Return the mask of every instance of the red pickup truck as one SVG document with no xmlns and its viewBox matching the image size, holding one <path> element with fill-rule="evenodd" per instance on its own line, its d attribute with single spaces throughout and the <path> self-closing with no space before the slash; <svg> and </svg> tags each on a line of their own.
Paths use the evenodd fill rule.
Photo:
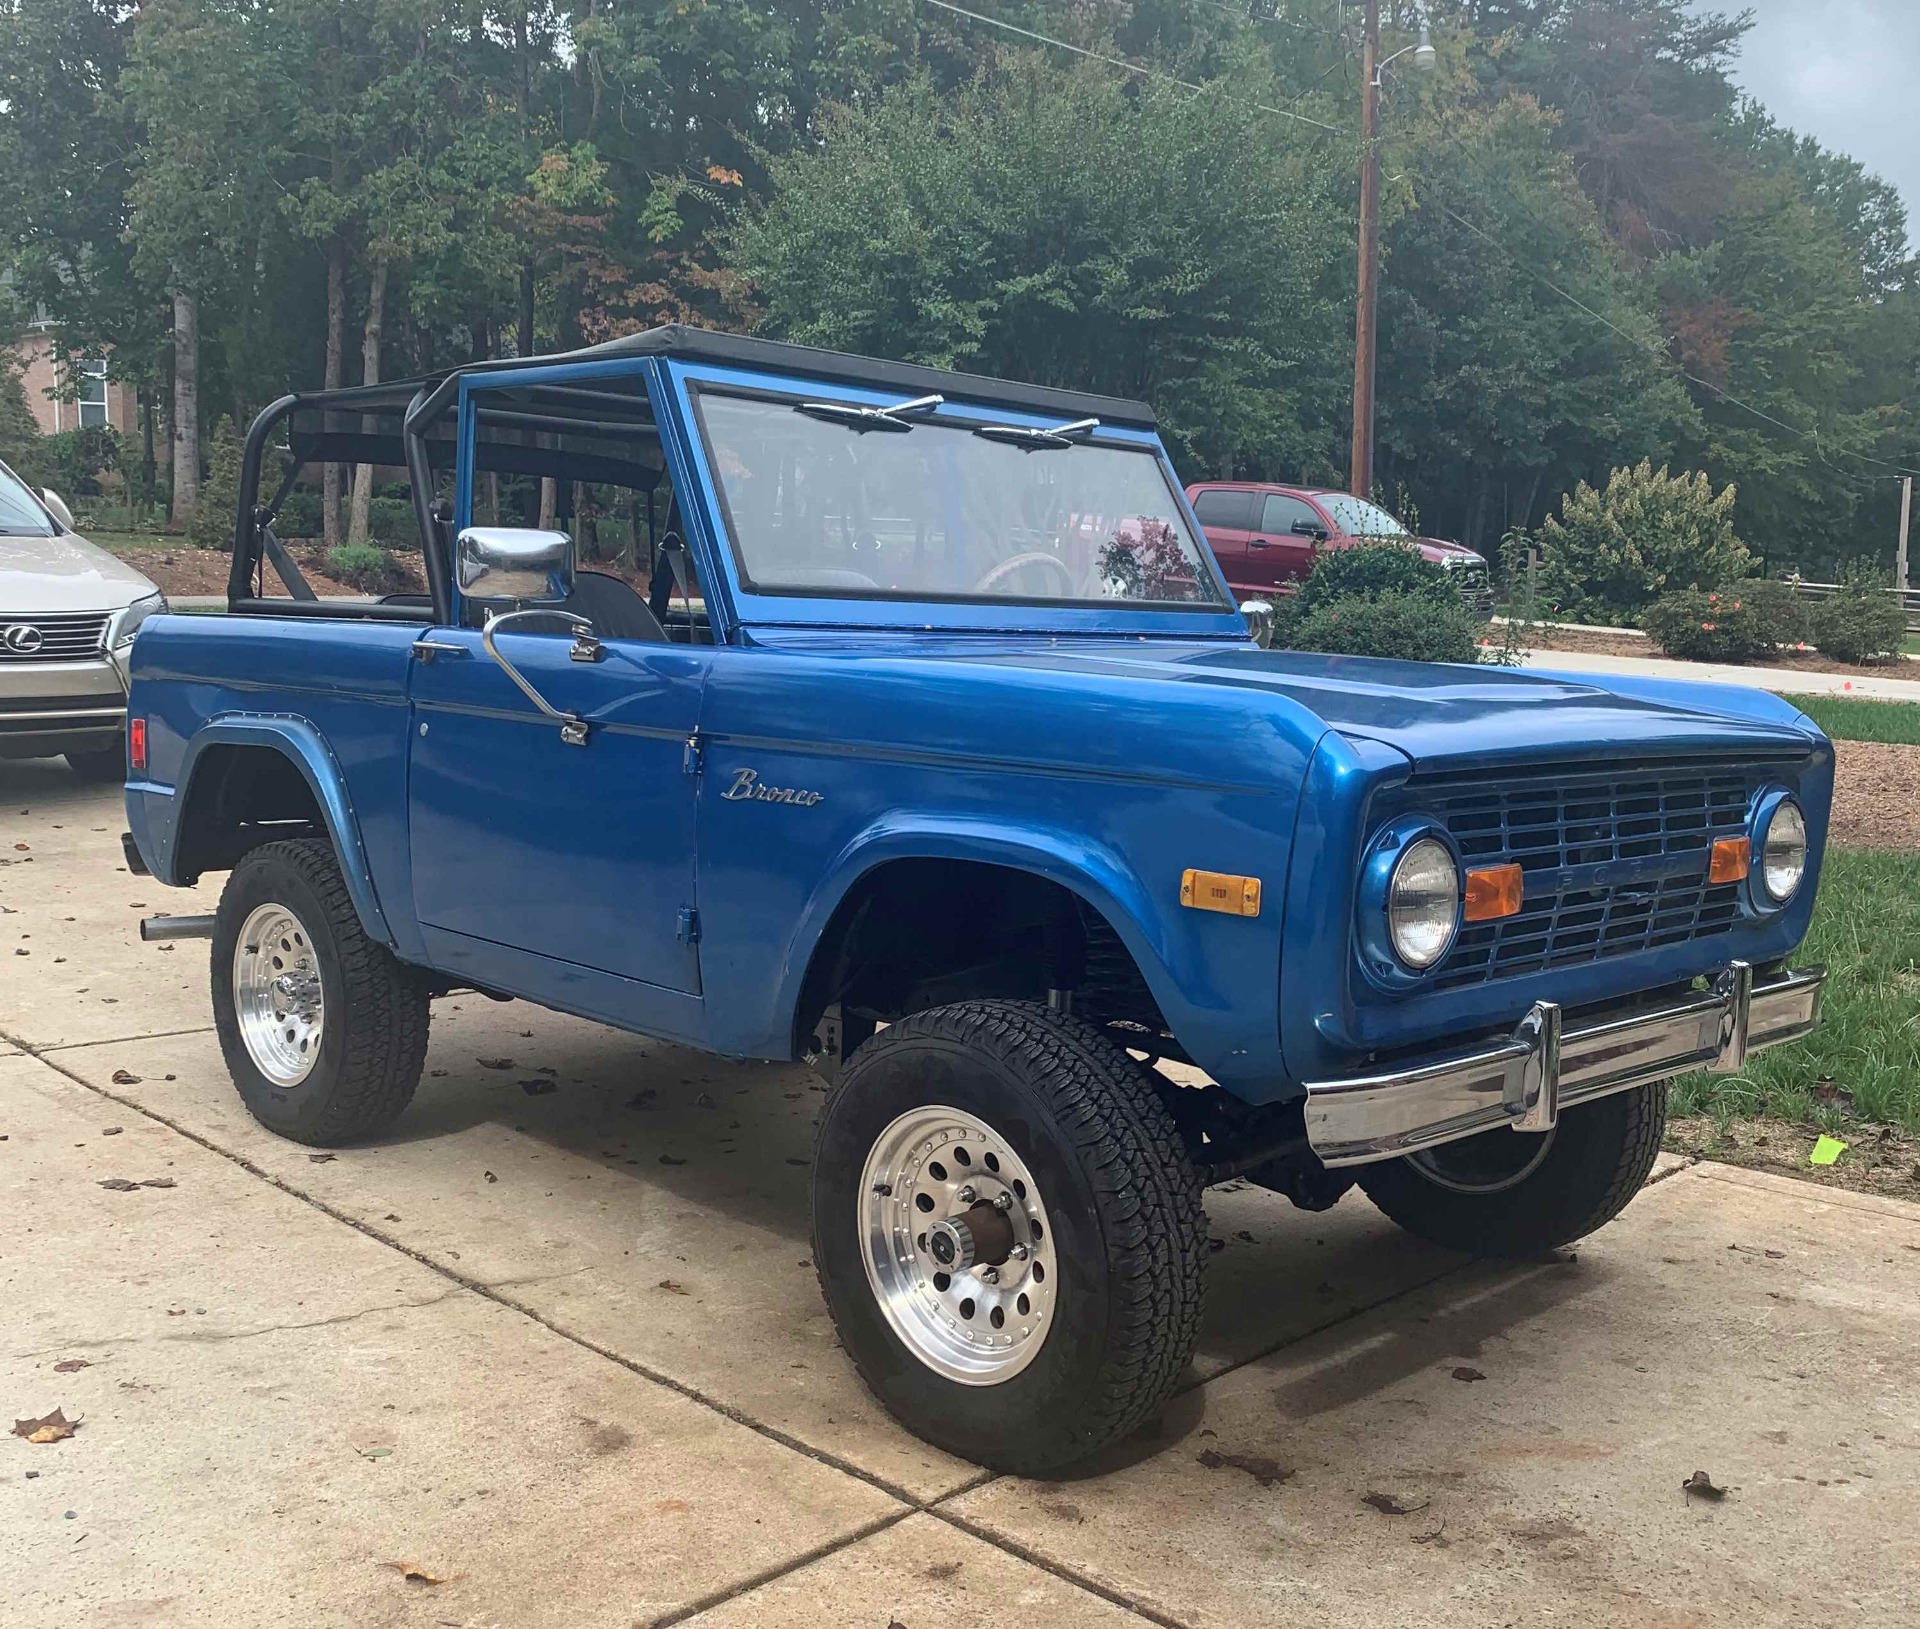
<svg viewBox="0 0 1920 1629">
<path fill-rule="evenodd" d="M 1402 541 L 1454 575 L 1469 606 L 1490 610 L 1491 592 L 1487 563 L 1482 555 L 1453 542 L 1411 535 L 1386 509 L 1345 492 L 1262 483 L 1195 483 L 1186 491 L 1213 551 L 1236 594 L 1255 597 L 1293 592 L 1310 571 L 1320 551 L 1387 539 Z"/>
</svg>

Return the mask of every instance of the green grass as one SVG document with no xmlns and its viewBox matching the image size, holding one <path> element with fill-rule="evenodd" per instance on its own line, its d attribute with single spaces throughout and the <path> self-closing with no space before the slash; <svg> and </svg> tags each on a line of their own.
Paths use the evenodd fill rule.
<svg viewBox="0 0 1920 1629">
<path fill-rule="evenodd" d="M 153 532 L 111 532 L 92 530 L 81 524 L 77 524 L 77 529 L 86 540 L 114 554 L 151 551 L 174 552 L 194 547 L 184 535 Z"/>
<path fill-rule="evenodd" d="M 1799 708 L 1834 739 L 1899 744 L 1920 745 L 1920 704 L 1827 695 L 1788 695 L 1783 698 Z"/>
<path fill-rule="evenodd" d="M 1920 1134 L 1920 855 L 1836 850 L 1828 854 L 1810 933 L 1793 960 L 1796 965 L 1825 964 L 1829 970 L 1821 1027 L 1807 1040 L 1762 1053 L 1738 1076 L 1689 1075 L 1674 1084 L 1674 1112 L 1709 1115 L 1721 1120 L 1765 1114 L 1838 1132 L 1848 1118 L 1843 1104 L 1821 1103 L 1813 1090 L 1823 1078 L 1853 1097 L 1852 1120 L 1892 1123 Z"/>
</svg>

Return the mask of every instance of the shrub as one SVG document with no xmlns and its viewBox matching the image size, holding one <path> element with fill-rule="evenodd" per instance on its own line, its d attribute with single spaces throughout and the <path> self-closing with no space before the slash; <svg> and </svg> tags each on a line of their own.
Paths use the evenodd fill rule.
<svg viewBox="0 0 1920 1629">
<path fill-rule="evenodd" d="M 419 542 L 418 529 L 410 499 L 403 497 L 377 496 L 369 499 L 369 537 L 388 546 L 417 547 Z"/>
<path fill-rule="evenodd" d="M 1542 610 L 1561 619 L 1618 625 L 1631 622 L 1654 600 L 1687 589 L 1709 591 L 1749 575 L 1755 562 L 1733 531 L 1734 486 L 1715 494 L 1705 473 L 1673 475 L 1645 460 L 1638 467 L 1614 469 L 1603 490 L 1583 482 L 1563 498 L 1560 517 L 1549 516 L 1538 533 Z"/>
<path fill-rule="evenodd" d="M 368 593 L 396 592 L 405 585 L 404 573 L 386 549 L 372 544 L 345 544 L 328 551 L 325 557 L 327 573 L 335 579 Z"/>
<path fill-rule="evenodd" d="M 1813 643 L 1823 654 L 1841 662 L 1862 663 L 1887 661 L 1900 653 L 1906 637 L 1906 613 L 1894 596 L 1860 577 L 1851 575 L 1830 598 L 1814 603 L 1811 615 Z"/>
<path fill-rule="evenodd" d="M 319 538 L 323 533 L 322 498 L 319 492 L 300 488 L 288 494 L 275 520 L 276 535 L 285 538 Z"/>
<path fill-rule="evenodd" d="M 1298 594 L 1299 609 L 1303 615 L 1337 601 L 1354 598 L 1371 599 L 1394 593 L 1459 606 L 1458 593 L 1444 569 L 1423 558 L 1415 549 L 1394 543 L 1380 543 L 1323 551 Z"/>
<path fill-rule="evenodd" d="M 1684 590 L 1657 601 L 1642 614 L 1642 626 L 1664 653 L 1681 659 L 1743 663 L 1801 641 L 1805 624 L 1804 607 L 1789 584 L 1776 581 L 1749 579 L 1728 583 L 1713 591 Z"/>
<path fill-rule="evenodd" d="M 1293 649 L 1418 661 L 1473 663 L 1477 656 L 1477 628 L 1455 596 L 1449 603 L 1440 603 L 1429 593 L 1392 590 L 1371 598 L 1352 596 L 1327 600 L 1311 608 L 1303 608 L 1288 641 Z"/>
</svg>

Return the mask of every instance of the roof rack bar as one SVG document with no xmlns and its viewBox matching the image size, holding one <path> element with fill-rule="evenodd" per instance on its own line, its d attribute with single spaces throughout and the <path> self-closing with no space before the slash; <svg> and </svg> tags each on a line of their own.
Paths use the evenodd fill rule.
<svg viewBox="0 0 1920 1629">
<path fill-rule="evenodd" d="M 476 417 L 482 423 L 620 439 L 658 440 L 659 432 L 656 424 L 585 419 L 541 413 L 492 408 L 478 408 Z"/>
</svg>

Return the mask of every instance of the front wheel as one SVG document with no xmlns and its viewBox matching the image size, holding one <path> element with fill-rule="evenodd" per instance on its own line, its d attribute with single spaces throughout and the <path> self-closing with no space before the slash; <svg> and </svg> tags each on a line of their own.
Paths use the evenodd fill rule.
<svg viewBox="0 0 1920 1629">
<path fill-rule="evenodd" d="M 1090 1025 L 1029 1003 L 979 1000 L 927 1011 L 890 1026 L 857 1050 L 821 1121 L 814 1171 L 814 1260 L 843 1344 L 870 1388 L 906 1427 L 941 1448 L 1001 1471 L 1031 1475 L 1055 1471 L 1131 1433 L 1166 1400 L 1191 1356 L 1200 1318 L 1206 1231 L 1198 1180 L 1174 1124 L 1139 1064 Z"/>
<path fill-rule="evenodd" d="M 351 1141 L 381 1130 L 403 1111 L 417 1087 L 425 1059 L 430 999 L 421 976 L 364 933 L 330 845 L 321 839 L 269 843 L 246 854 L 230 873 L 216 916 L 210 964 L 216 1030 L 232 1077 L 249 1111 L 266 1127 L 292 1140 L 321 1147 Z"/>
<path fill-rule="evenodd" d="M 1534 1134 L 1498 1129 L 1392 1161 L 1360 1167 L 1357 1183 L 1387 1216 L 1414 1235 L 1471 1255 L 1502 1258 L 1531 1256 L 1578 1239 L 1611 1221 L 1643 1186 L 1659 1150 L 1666 1117 L 1667 1084 L 1663 1081 L 1564 1110 L 1552 1132 Z"/>
</svg>

